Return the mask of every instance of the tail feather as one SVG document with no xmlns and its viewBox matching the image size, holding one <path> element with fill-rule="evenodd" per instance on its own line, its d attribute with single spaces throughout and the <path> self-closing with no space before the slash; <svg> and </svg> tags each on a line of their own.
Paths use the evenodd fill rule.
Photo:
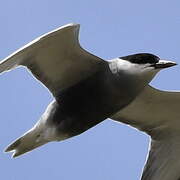
<svg viewBox="0 0 180 180">
<path fill-rule="evenodd" d="M 9 152 L 14 150 L 19 146 L 21 142 L 21 138 L 18 139 L 7 147 L 5 150 L 5 152 Z"/>
<path fill-rule="evenodd" d="M 32 130 L 29 131 L 21 137 L 16 140 L 5 149 L 5 152 L 13 152 L 13 153 L 12 157 L 14 158 L 30 151 L 31 151 L 36 148 L 48 142 L 48 141 L 43 140 L 39 141 L 39 134 L 32 129 Z"/>
<path fill-rule="evenodd" d="M 27 146 L 26 148 L 26 146 L 21 143 L 23 143 L 22 141 L 22 137 L 18 139 L 11 144 L 6 148 L 4 152 L 13 152 L 12 157 L 14 158 L 27 152 L 32 150 L 33 148 L 32 146 L 30 147 Z"/>
</svg>

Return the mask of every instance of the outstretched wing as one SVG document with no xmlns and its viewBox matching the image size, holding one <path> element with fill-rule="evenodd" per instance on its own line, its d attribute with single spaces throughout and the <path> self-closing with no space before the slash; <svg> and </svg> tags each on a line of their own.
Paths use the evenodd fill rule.
<svg viewBox="0 0 180 180">
<path fill-rule="evenodd" d="M 0 64 L 0 72 L 8 71 L 20 65 L 26 66 L 38 80 L 39 80 L 55 95 L 58 93 L 59 89 L 63 89 L 68 87 L 87 77 L 97 70 L 104 61 L 97 57 L 89 53 L 80 47 L 78 39 L 80 25 L 76 24 L 68 24 L 57 29 L 38 38 L 17 51 L 3 60 Z"/>
<path fill-rule="evenodd" d="M 148 159 L 143 173 L 142 180 L 180 180 L 180 92 L 172 92 L 162 91 L 155 89 L 148 85 L 141 94 L 129 105 L 125 108 L 114 115 L 111 119 L 129 124 L 149 134 L 152 138 L 150 150 Z"/>
<path fill-rule="evenodd" d="M 166 138 L 159 140 L 151 140 L 151 142 L 149 154 L 148 159 L 145 166 L 141 180 L 180 180 L 180 136 L 173 136 L 169 134 L 170 137 L 166 137 Z M 167 135 L 168 136 L 168 132 Z"/>
</svg>

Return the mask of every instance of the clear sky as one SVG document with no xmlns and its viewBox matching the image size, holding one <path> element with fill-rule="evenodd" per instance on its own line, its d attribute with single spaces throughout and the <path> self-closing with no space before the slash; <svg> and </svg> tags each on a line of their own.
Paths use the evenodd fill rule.
<svg viewBox="0 0 180 180">
<path fill-rule="evenodd" d="M 85 180 L 139 180 L 148 150 L 149 136 L 125 125 L 107 120 L 77 137 L 72 138 L 63 142 L 55 143 L 50 143 L 23 156 L 15 159 L 11 159 L 10 155 L 3 153 L 4 148 L 11 142 L 33 126 L 48 105 L 52 98 L 46 89 L 40 84 L 23 68 L 20 68 L 0 76 L 0 113 L 1 117 L 0 136 L 0 179 L 7 180 L 35 180 L 39 179 L 46 180 Z M 130 0 L 92 0 L 88 1 L 82 0 L 33 0 L 29 1 L 19 0 L 7 0 L 1 1 L 0 10 L 0 59 L 2 59 L 14 51 L 40 35 L 67 23 L 74 22 L 81 24 L 80 35 L 80 41 L 83 47 L 92 53 L 104 59 L 109 59 L 134 53 L 145 52 L 153 53 L 165 59 L 173 60 L 180 64 L 180 0 L 153 0 L 149 1 L 139 0 L 134 1 Z M 156 87 L 162 89 L 171 90 L 180 89 L 180 65 L 163 71 L 155 78 L 151 84 Z"/>
</svg>

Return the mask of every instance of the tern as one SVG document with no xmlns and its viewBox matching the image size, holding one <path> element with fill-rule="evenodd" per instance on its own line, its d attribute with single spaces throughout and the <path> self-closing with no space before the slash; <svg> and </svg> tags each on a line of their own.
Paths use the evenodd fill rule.
<svg viewBox="0 0 180 180">
<path fill-rule="evenodd" d="M 180 179 L 180 160 L 176 157 L 180 154 L 179 127 L 180 112 L 179 114 L 180 96 L 178 92 L 166 92 L 155 89 L 148 84 L 160 70 L 176 65 L 175 62 L 160 59 L 158 56 L 148 53 L 142 53 L 116 58 L 109 61 L 104 60 L 86 51 L 80 46 L 78 38 L 80 25 L 72 23 L 61 27 L 36 39 L 15 52 L 0 62 L 0 70 L 1 73 L 11 70 L 19 66 L 24 66 L 51 92 L 54 98 L 36 124 L 27 132 L 8 146 L 5 152 L 13 152 L 13 157 L 19 156 L 51 141 L 61 141 L 80 134 L 108 118 L 131 125 L 147 133 L 152 137 L 150 154 L 141 180 L 176 180 Z"/>
</svg>

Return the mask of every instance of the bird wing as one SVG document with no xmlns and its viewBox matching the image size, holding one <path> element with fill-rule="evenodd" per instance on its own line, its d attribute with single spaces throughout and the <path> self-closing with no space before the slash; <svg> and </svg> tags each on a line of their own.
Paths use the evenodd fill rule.
<svg viewBox="0 0 180 180">
<path fill-rule="evenodd" d="M 180 137 L 178 136 L 173 136 L 169 135 L 171 136 L 160 140 L 153 140 L 152 138 L 151 142 L 149 154 L 142 176 L 141 180 L 180 180 Z"/>
<path fill-rule="evenodd" d="M 148 85 L 139 96 L 130 104 L 128 106 L 111 117 L 111 119 L 129 124 L 147 133 L 151 136 L 151 144 L 148 159 L 142 175 L 142 180 L 180 180 L 180 92 L 174 92 L 162 91 L 154 88 Z"/>
<path fill-rule="evenodd" d="M 52 93 L 55 97 L 57 95 L 58 91 L 68 87 L 89 76 L 99 68 L 99 65 L 105 63 L 101 59 L 89 53 L 80 47 L 78 38 L 80 25 L 76 24 L 69 24 L 59 28 L 36 39 L 23 47 L 3 60 L 0 64 L 0 72 L 8 71 L 20 65 L 26 66 L 38 80 L 40 80 Z"/>
</svg>

